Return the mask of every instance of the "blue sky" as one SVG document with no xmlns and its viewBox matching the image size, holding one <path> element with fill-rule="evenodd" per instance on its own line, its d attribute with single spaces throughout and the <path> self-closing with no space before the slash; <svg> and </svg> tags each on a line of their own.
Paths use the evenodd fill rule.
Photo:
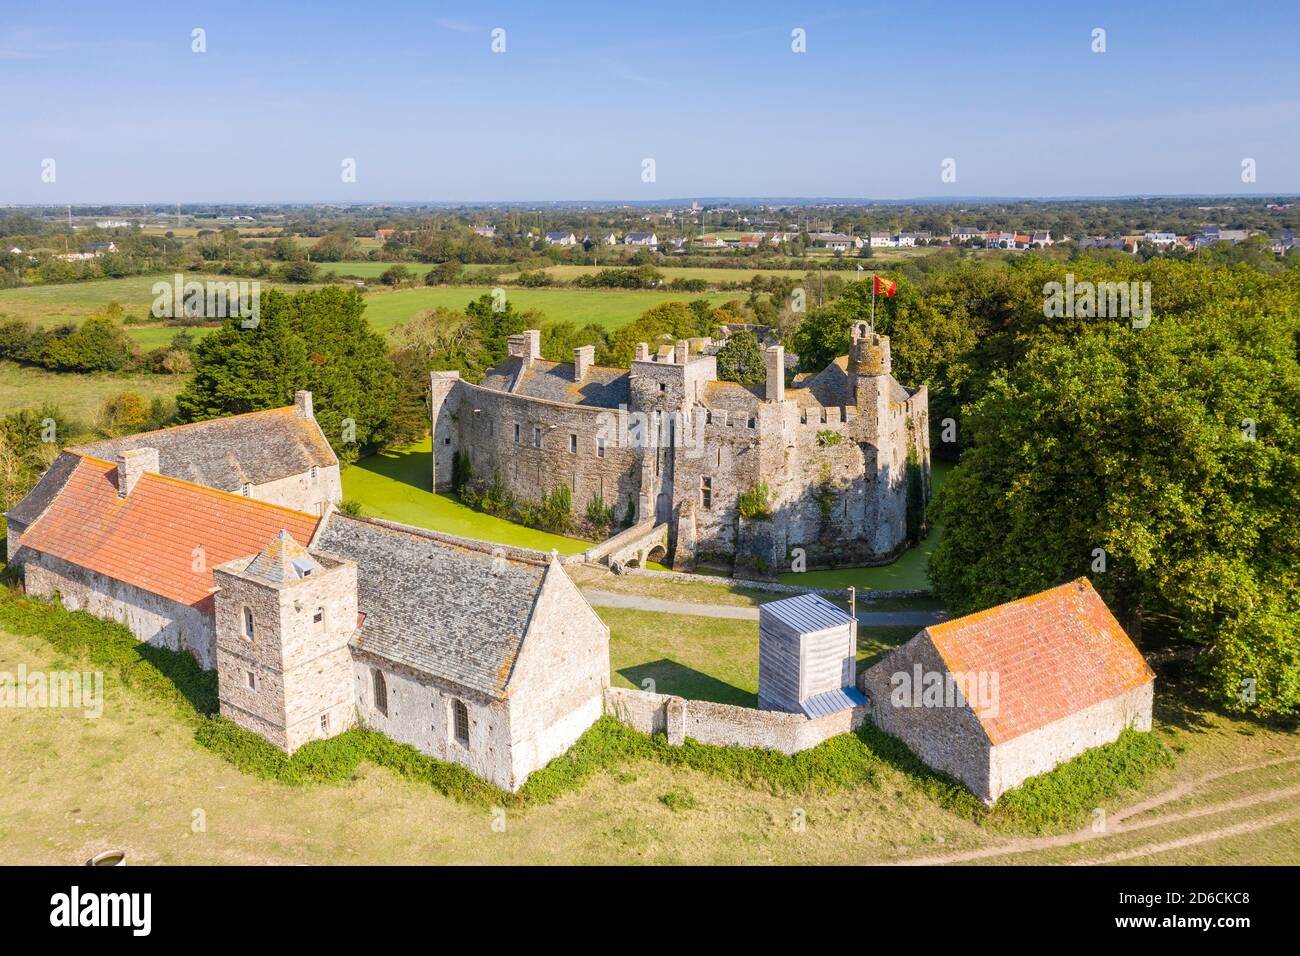
<svg viewBox="0 0 1300 956">
<path fill-rule="evenodd" d="M 882 198 L 1300 192 L 1300 5 L 1294 2 L 990 3 L 576 3 L 222 3 L 113 3 L 23 4 L 5 0 L 0 23 L 0 203 L 266 201 L 659 199 L 725 195 Z M 195 27 L 206 30 L 207 53 L 190 52 Z M 1105 29 L 1106 53 L 1091 52 L 1093 28 Z M 791 52 L 793 29 L 806 30 L 806 53 Z M 956 182 L 941 182 L 941 162 L 956 159 Z M 491 52 L 492 29 L 505 30 L 505 53 Z M 1240 180 L 1245 157 L 1256 160 L 1256 182 Z M 339 177 L 344 158 L 356 160 L 356 182 Z M 55 182 L 41 182 L 44 159 L 55 159 Z M 641 180 L 645 158 L 655 160 L 655 182 Z"/>
</svg>

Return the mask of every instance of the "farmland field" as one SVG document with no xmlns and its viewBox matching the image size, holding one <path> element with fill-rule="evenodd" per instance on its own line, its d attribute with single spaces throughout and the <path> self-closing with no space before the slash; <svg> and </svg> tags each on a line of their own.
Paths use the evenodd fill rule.
<svg viewBox="0 0 1300 956">
<path fill-rule="evenodd" d="M 506 288 L 506 299 L 519 311 L 538 310 L 550 321 L 569 320 L 580 326 L 593 322 L 611 330 L 635 319 L 648 309 L 668 301 L 686 301 L 705 298 L 715 306 L 734 298 L 736 294 L 714 293 L 692 293 L 628 290 L 524 289 Z M 367 296 L 366 316 L 375 328 L 385 331 L 416 316 L 422 311 L 441 306 L 459 310 L 475 299 L 491 292 L 486 287 L 422 287 L 388 292 L 376 292 Z"/>
<path fill-rule="evenodd" d="M 0 416 L 25 408 L 36 408 L 47 402 L 55 404 L 66 414 L 86 425 L 93 425 L 96 413 L 105 399 L 122 391 L 135 391 L 149 399 L 157 397 L 173 397 L 185 386 L 189 376 L 179 376 L 144 374 L 79 374 L 54 372 L 0 360 Z"/>
</svg>

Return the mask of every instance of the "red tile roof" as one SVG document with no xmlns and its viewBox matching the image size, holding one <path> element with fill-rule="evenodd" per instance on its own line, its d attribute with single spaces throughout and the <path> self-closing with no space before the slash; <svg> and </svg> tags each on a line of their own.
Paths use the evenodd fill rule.
<svg viewBox="0 0 1300 956">
<path fill-rule="evenodd" d="M 997 707 L 974 709 L 992 744 L 1000 744 L 1154 680 L 1153 672 L 1086 577 L 1055 588 L 954 620 L 931 626 L 925 631 L 952 673 L 998 675 Z"/>
<path fill-rule="evenodd" d="M 116 466 L 111 462 L 80 455 L 77 466 L 43 515 L 22 535 L 21 545 L 187 605 L 200 605 L 213 591 L 212 568 L 227 561 L 260 552 L 279 531 L 286 530 L 299 542 L 310 542 L 319 519 L 300 512 L 156 474 L 143 474 L 127 498 L 118 497 Z"/>
</svg>

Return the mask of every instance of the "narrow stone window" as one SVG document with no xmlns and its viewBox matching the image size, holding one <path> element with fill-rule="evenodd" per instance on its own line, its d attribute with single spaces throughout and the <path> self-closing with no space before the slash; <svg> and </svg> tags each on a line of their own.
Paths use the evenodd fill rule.
<svg viewBox="0 0 1300 956">
<path fill-rule="evenodd" d="M 246 682 L 248 689 L 255 691 L 257 690 L 256 681 L 256 676 L 254 672 L 250 670 L 245 671 Z"/>
<path fill-rule="evenodd" d="M 520 424 L 516 423 L 514 425 L 514 443 L 519 444 L 521 440 L 521 428 Z"/>
<path fill-rule="evenodd" d="M 251 608 L 243 607 L 243 629 L 242 636 L 247 640 L 252 641 L 254 638 L 254 623 Z"/>
<path fill-rule="evenodd" d="M 386 682 L 384 675 L 379 669 L 373 668 L 372 675 L 374 706 L 383 716 L 388 717 L 388 704 Z"/>
<path fill-rule="evenodd" d="M 312 620 L 313 624 L 316 629 L 323 629 L 324 625 L 324 611 L 323 607 L 319 607 L 314 611 Z"/>
<path fill-rule="evenodd" d="M 666 383 L 659 383 L 659 391 L 662 392 L 666 392 Z"/>
<path fill-rule="evenodd" d="M 601 437 L 596 438 L 597 457 L 602 459 L 606 457 L 606 448 L 605 439 Z"/>
<path fill-rule="evenodd" d="M 533 431 L 533 446 L 540 449 L 542 446 L 542 430 L 539 426 L 534 426 Z"/>
<path fill-rule="evenodd" d="M 313 465 L 310 469 L 310 480 L 314 482 L 318 480 L 318 466 Z"/>
<path fill-rule="evenodd" d="M 570 452 L 575 454 L 578 450 L 578 437 L 576 433 L 571 433 L 570 438 Z"/>
<path fill-rule="evenodd" d="M 469 743 L 469 720 L 467 706 L 461 700 L 453 700 L 452 706 L 453 718 L 453 730 L 456 741 L 467 747 Z"/>
<path fill-rule="evenodd" d="M 707 510 L 711 509 L 712 503 L 712 492 L 711 477 L 701 477 L 701 505 L 703 509 Z"/>
<path fill-rule="evenodd" d="M 329 714 L 320 714 L 320 728 L 323 733 L 329 733 Z"/>
<path fill-rule="evenodd" d="M 246 483 L 241 486 L 240 491 L 241 495 L 245 497 L 250 497 L 251 493 L 251 485 Z"/>
</svg>

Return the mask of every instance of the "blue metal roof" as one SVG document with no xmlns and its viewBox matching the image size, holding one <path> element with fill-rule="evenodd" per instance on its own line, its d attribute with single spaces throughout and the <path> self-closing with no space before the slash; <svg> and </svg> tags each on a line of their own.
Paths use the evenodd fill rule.
<svg viewBox="0 0 1300 956">
<path fill-rule="evenodd" d="M 866 702 L 865 697 L 855 688 L 850 687 L 825 692 L 813 696 L 802 702 L 801 707 L 805 715 L 810 718 L 814 718 L 861 706 L 865 706 Z"/>
<path fill-rule="evenodd" d="M 770 614 L 787 626 L 800 633 L 810 633 L 852 623 L 850 615 L 817 594 L 809 593 L 760 605 L 760 617 Z"/>
</svg>

